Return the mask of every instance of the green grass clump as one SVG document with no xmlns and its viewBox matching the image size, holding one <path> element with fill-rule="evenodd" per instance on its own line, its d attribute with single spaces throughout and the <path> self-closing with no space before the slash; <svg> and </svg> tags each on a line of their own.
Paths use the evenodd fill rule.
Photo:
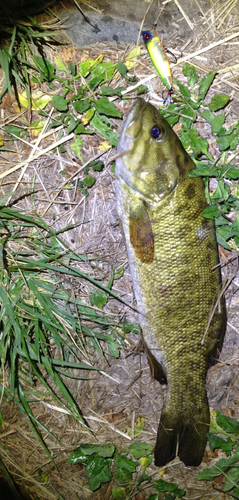
<svg viewBox="0 0 239 500">
<path fill-rule="evenodd" d="M 37 381 L 44 390 L 44 400 L 52 398 L 71 416 L 87 428 L 76 402 L 65 382 L 65 377 L 84 378 L 83 370 L 98 370 L 97 364 L 89 359 L 89 350 L 97 351 L 107 364 L 102 343 L 108 346 L 109 351 L 113 357 L 119 357 L 119 345 L 124 346 L 124 332 L 133 328 L 130 324 L 120 324 L 100 311 L 109 298 L 118 296 L 111 289 L 112 281 L 106 286 L 80 271 L 78 264 L 85 261 L 85 257 L 70 251 L 59 238 L 58 234 L 50 229 L 41 218 L 26 216 L 16 210 L 5 206 L 3 199 L 0 208 L 0 322 L 1 326 L 0 345 L 0 365 L 1 369 L 0 396 L 16 403 L 46 450 L 48 452 L 40 431 L 42 425 L 32 414 L 30 402 L 34 401 L 38 388 Z M 90 300 L 94 307 L 73 297 L 62 281 L 65 276 L 72 281 L 72 286 L 79 280 L 86 280 L 90 285 Z"/>
<path fill-rule="evenodd" d="M 29 74 L 32 70 L 40 72 L 38 60 L 44 60 L 44 46 L 48 44 L 50 39 L 53 35 L 53 31 L 47 30 L 36 22 L 32 16 L 46 9 L 47 1 L 42 0 L 38 1 L 24 2 L 7 3 L 0 6 L 0 63 L 5 75 L 5 82 L 0 93 L 0 100 L 7 90 L 12 99 L 12 86 L 14 89 L 16 96 L 18 96 L 18 87 L 22 88 L 26 91 L 29 107 L 31 110 L 31 87 Z"/>
</svg>

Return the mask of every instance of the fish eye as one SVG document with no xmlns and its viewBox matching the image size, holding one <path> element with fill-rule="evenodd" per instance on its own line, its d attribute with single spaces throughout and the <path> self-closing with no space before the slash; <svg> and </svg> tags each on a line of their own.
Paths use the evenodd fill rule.
<svg viewBox="0 0 239 500">
<path fill-rule="evenodd" d="M 151 134 L 152 138 L 158 140 L 156 139 L 161 139 L 163 138 L 165 134 L 165 129 L 164 131 L 163 127 L 156 125 L 154 125 L 151 130 Z"/>
<path fill-rule="evenodd" d="M 151 38 L 150 37 L 149 33 L 145 33 L 143 36 L 144 40 L 147 41 Z"/>
</svg>

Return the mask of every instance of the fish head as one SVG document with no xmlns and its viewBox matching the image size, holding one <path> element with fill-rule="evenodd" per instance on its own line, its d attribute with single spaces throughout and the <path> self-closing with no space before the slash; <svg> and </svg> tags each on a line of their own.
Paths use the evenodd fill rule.
<svg viewBox="0 0 239 500">
<path fill-rule="evenodd" d="M 159 203 L 165 197 L 173 193 L 182 177 L 182 173 L 185 155 L 190 159 L 182 146 L 180 141 L 170 126 L 155 107 L 149 103 L 142 100 L 138 99 L 126 118 L 119 142 L 117 152 L 119 155 L 116 162 L 116 167 L 115 171 L 117 176 L 122 178 L 138 195 L 150 203 L 155 204 Z"/>
</svg>

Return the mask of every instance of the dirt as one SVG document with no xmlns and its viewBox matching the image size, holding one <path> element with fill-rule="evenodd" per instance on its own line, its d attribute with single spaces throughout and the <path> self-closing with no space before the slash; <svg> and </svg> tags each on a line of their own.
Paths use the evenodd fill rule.
<svg viewBox="0 0 239 500">
<path fill-rule="evenodd" d="M 66 462 L 71 450 L 82 442 L 113 442 L 119 449 L 126 448 L 130 441 L 126 435 L 138 418 L 145 418 L 145 427 L 139 438 L 154 445 L 160 413 L 166 390 L 152 378 L 139 335 L 131 335 L 127 340 L 127 347 L 116 360 L 106 352 L 107 366 L 101 359 L 97 361 L 105 373 L 86 375 L 86 380 L 67 382 L 86 420 L 95 434 L 91 435 L 79 425 L 59 411 L 51 410 L 43 401 L 32 405 L 33 410 L 64 446 L 60 446 L 49 436 L 45 436 L 57 464 L 57 471 L 48 459 L 15 406 L 3 403 L 1 409 L 6 426 L 0 437 L 2 459 L 8 466 L 21 491 L 26 497 L 41 499 L 59 498 L 58 492 L 66 499 L 111 499 L 111 492 L 106 486 L 96 494 L 91 493 L 82 465 L 76 468 Z M 114 285 L 114 290 L 122 294 L 131 304 L 135 305 L 131 279 L 127 263 L 127 257 L 115 205 L 114 176 L 109 165 L 97 178 L 97 183 L 84 203 L 78 193 L 73 201 L 79 203 L 74 214 L 70 203 L 73 190 L 64 192 L 62 200 L 66 202 L 67 210 L 62 206 L 52 206 L 46 217 L 47 223 L 52 223 L 56 214 L 63 217 L 55 228 L 60 229 L 69 223 L 86 222 L 78 228 L 68 233 L 67 242 L 75 251 L 104 258 L 102 263 L 97 265 L 108 281 L 112 264 L 115 269 L 124 264 L 124 275 Z M 82 56 L 95 58 L 102 53 L 110 60 L 123 60 L 137 40 L 141 23 L 149 3 L 126 1 L 119 2 L 115 0 L 94 0 L 89 7 L 87 3 L 80 3 L 84 12 L 97 29 L 92 27 L 69 2 L 63 9 L 56 7 L 59 17 L 69 16 L 60 37 L 69 43 L 68 47 L 60 48 L 59 52 L 65 62 L 81 60 Z M 182 55 L 187 55 L 216 40 L 224 38 L 234 32 L 239 20 L 237 4 L 223 23 L 222 28 L 217 28 L 226 13 L 219 9 L 224 2 L 192 1 L 181 0 L 180 4 L 193 26 L 192 30 L 174 2 L 153 2 L 145 21 L 144 27 L 150 27 L 161 11 L 158 26 L 168 45 L 179 49 L 189 42 Z M 227 415 L 239 419 L 238 381 L 239 347 L 238 325 L 239 313 L 239 276 L 235 261 L 223 268 L 224 281 L 237 274 L 227 291 L 228 325 L 224 344 L 219 363 L 209 370 L 207 384 L 210 409 L 219 409 Z M 218 68 L 223 72 L 211 90 L 211 96 L 217 91 L 230 93 L 232 101 L 227 119 L 231 123 L 238 119 L 238 72 L 227 70 L 227 66 L 239 63 L 237 52 L 238 38 L 192 60 L 203 74 L 213 68 Z M 163 479 L 174 482 L 187 491 L 185 499 L 229 499 L 229 496 L 217 492 L 210 483 L 197 481 L 198 472 L 218 460 L 217 453 L 211 455 L 208 445 L 205 459 L 199 468 L 185 467 L 182 463 L 166 469 Z M 62 182 L 59 165 L 55 158 L 47 157 L 39 164 L 43 180 L 52 188 Z M 137 314 L 113 300 L 106 306 L 105 311 L 137 323 Z M 84 162 L 97 153 L 100 140 L 86 136 L 82 154 Z M 149 72 L 147 55 L 144 48 L 138 66 L 132 72 L 143 78 Z M 6 118 L 15 114 L 14 105 L 5 97 L 5 107 L 1 106 Z M 47 204 L 41 200 L 34 200 L 38 213 L 42 214 Z M 182 78 L 182 65 L 173 67 L 174 76 Z M 5 168 L 10 157 L 1 153 L 1 169 Z M 125 116 L 130 103 L 116 103 Z M 31 186 L 32 170 L 28 170 L 23 180 Z M 48 478 L 45 484 L 40 482 L 39 476 L 41 469 Z M 0 490 L 2 500 L 10 500 L 10 494 Z M 26 147 L 21 145 L 18 155 L 28 154 Z M 205 137 L 210 138 L 210 130 L 202 128 L 201 132 Z M 18 202 L 18 208 L 25 209 L 29 201 Z M 116 134 L 120 134 L 121 123 L 115 122 Z M 226 262 L 227 254 L 221 250 L 221 261 Z M 73 167 L 69 165 L 66 177 L 74 172 Z M 72 152 L 68 148 L 64 157 L 70 159 Z M 153 91 L 160 92 L 157 84 L 152 83 Z M 84 296 L 85 290 L 78 289 L 79 296 Z M 150 469 L 152 473 L 158 470 L 152 465 Z M 89 264 L 82 264 L 83 272 Z M 109 159 L 110 153 L 105 158 Z"/>
</svg>

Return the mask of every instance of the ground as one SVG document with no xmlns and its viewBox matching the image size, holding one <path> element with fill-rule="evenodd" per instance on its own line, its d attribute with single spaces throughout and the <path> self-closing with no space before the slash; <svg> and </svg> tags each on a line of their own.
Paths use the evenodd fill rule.
<svg viewBox="0 0 239 500">
<path fill-rule="evenodd" d="M 120 358 L 114 358 L 105 352 L 107 363 L 97 357 L 96 362 L 104 371 L 100 373 L 84 372 L 85 380 L 66 381 L 74 397 L 93 433 L 92 435 L 67 415 L 50 400 L 34 401 L 31 406 L 35 416 L 58 438 L 58 443 L 46 432 L 44 436 L 57 466 L 57 470 L 37 441 L 14 404 L 3 402 L 1 411 L 5 422 L 5 427 L 0 435 L 1 458 L 11 472 L 25 498 L 50 499 L 94 499 L 112 498 L 111 486 L 106 486 L 96 493 L 91 493 L 83 466 L 74 466 L 66 461 L 70 452 L 82 442 L 113 442 L 119 449 L 126 448 L 130 442 L 129 432 L 138 418 L 145 418 L 145 427 L 139 438 L 154 445 L 161 408 L 166 389 L 152 379 L 144 350 L 138 334 L 132 334 L 127 339 L 126 349 L 120 351 Z M 238 67 L 230 68 L 239 63 L 237 56 L 238 38 L 233 38 L 211 49 L 210 45 L 236 34 L 238 21 L 238 2 L 192 2 L 180 1 L 181 13 L 175 2 L 167 2 L 163 10 L 156 3 L 137 2 L 137 10 L 134 2 L 122 2 L 119 15 L 118 2 L 98 0 L 90 5 L 83 3 L 79 4 L 97 29 L 89 25 L 75 7 L 69 10 L 69 2 L 63 10 L 54 7 L 60 18 L 69 16 L 58 36 L 69 45 L 58 47 L 57 52 L 65 63 L 73 61 L 77 63 L 87 58 L 94 59 L 103 53 L 106 60 L 116 61 L 125 59 L 135 45 L 146 9 L 150 6 L 150 10 L 145 22 L 145 27 L 151 27 L 153 20 L 161 13 L 157 29 L 163 37 L 165 45 L 193 63 L 202 75 L 215 68 L 219 73 L 211 92 L 227 92 L 230 96 L 231 102 L 227 119 L 230 124 L 238 120 Z M 131 281 L 123 238 L 115 206 L 114 175 L 111 171 L 110 156 L 116 151 L 107 151 L 103 158 L 106 163 L 104 170 L 96 175 L 97 182 L 86 199 L 72 189 L 62 191 L 57 203 L 48 206 L 55 187 L 68 180 L 82 164 L 99 153 L 99 148 L 102 138 L 94 135 L 85 137 L 82 152 L 82 161 L 73 155 L 68 145 L 62 157 L 66 163 L 66 171 L 62 177 L 60 163 L 55 153 L 51 153 L 36 161 L 34 166 L 41 175 L 49 200 L 45 200 L 46 192 L 34 200 L 36 211 L 58 230 L 71 223 L 82 221 L 81 225 L 64 236 L 66 242 L 77 253 L 94 256 L 96 261 L 80 263 L 78 268 L 96 278 L 101 274 L 107 284 L 112 267 L 116 269 L 124 265 L 124 275 L 114 282 L 114 291 L 124 295 L 124 299 L 135 306 Z M 235 260 L 222 268 L 224 282 L 237 274 L 227 290 L 228 327 L 220 361 L 208 373 L 207 386 L 210 409 L 219 409 L 226 415 L 239 418 L 238 399 L 238 355 L 239 351 L 238 324 L 238 293 L 239 279 L 236 265 Z M 205 459 L 199 468 L 187 468 L 181 463 L 165 470 L 164 479 L 175 482 L 186 491 L 186 499 L 226 499 L 230 497 L 217 492 L 209 482 L 197 481 L 197 474 L 206 467 L 209 459 L 211 465 L 218 459 L 217 454 L 211 455 L 208 447 Z M 30 147 L 22 142 L 17 152 L 6 154 L 1 152 L 1 173 L 17 162 L 29 155 Z M 105 307 L 105 311 L 137 324 L 137 313 L 112 299 Z M 140 80 L 151 74 L 147 52 L 142 46 L 141 55 L 130 74 L 136 73 Z M 22 123 L 19 115 L 16 111 L 16 103 L 6 95 L 1 106 L 3 120 L 14 118 L 17 124 Z M 31 163 L 18 187 L 21 193 L 31 184 L 33 174 Z M 14 206 L 18 209 L 31 209 L 31 200 L 16 197 Z M 85 282 L 73 291 L 80 297 L 85 297 L 89 290 Z M 114 103 L 124 116 L 131 104 L 120 100 Z M 180 60 L 173 67 L 174 76 L 184 82 Z M 5 182 L 17 183 L 20 170 L 5 178 Z M 158 80 L 150 84 L 150 91 L 161 94 Z M 211 132 L 200 122 L 201 134 L 208 138 Z M 227 263 L 227 252 L 220 248 L 221 263 Z M 115 120 L 115 132 L 119 136 L 122 123 Z M 151 493 L 147 491 L 133 498 L 144 500 Z M 2 184 L 3 195 L 9 192 L 9 185 Z M 70 291 L 73 284 L 65 279 L 64 286 Z M 49 49 L 48 58 L 53 61 L 56 53 Z M 212 137 L 211 144 L 211 154 L 217 156 Z M 157 469 L 152 465 L 149 472 L 157 474 Z M 47 147 L 49 143 L 45 138 L 41 147 Z M 204 53 L 193 54 L 205 47 Z M 47 88 L 42 85 L 41 90 L 47 92 Z M 56 133 L 53 141 L 59 139 Z"/>
</svg>

